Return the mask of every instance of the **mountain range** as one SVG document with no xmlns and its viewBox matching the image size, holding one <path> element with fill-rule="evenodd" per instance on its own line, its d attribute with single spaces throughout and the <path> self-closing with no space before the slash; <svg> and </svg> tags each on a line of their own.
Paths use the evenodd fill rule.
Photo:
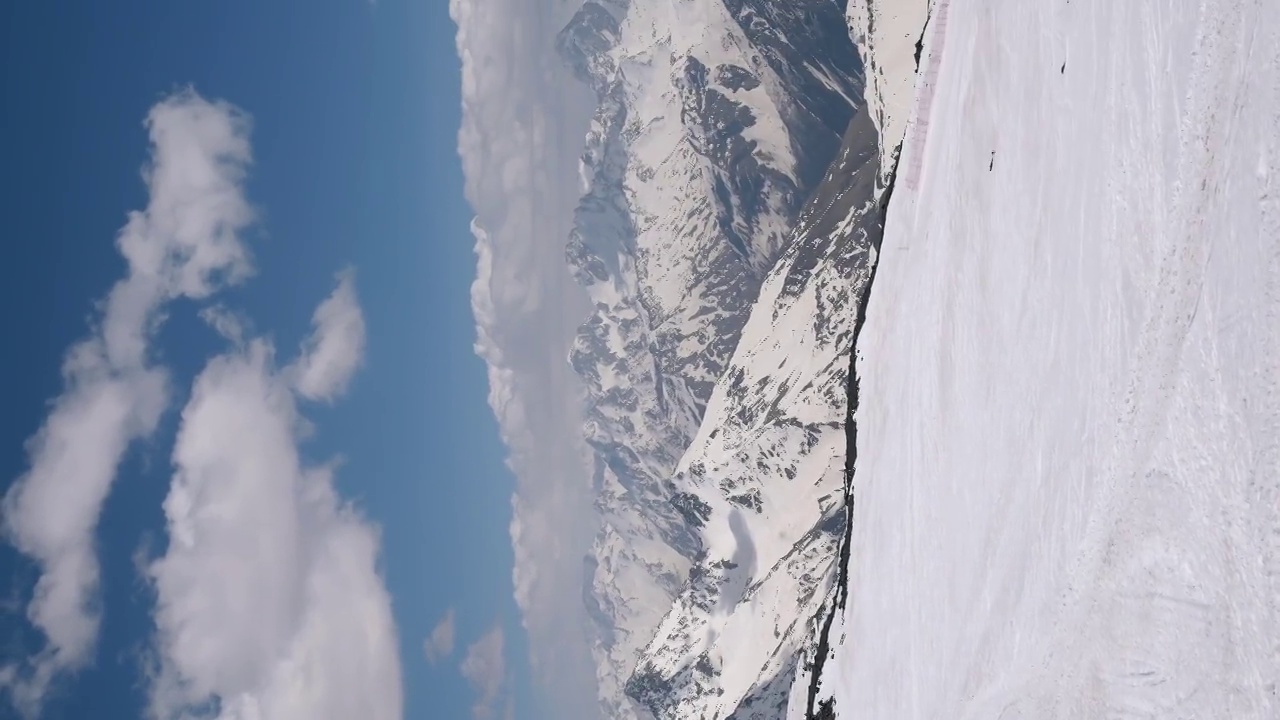
<svg viewBox="0 0 1280 720">
<path fill-rule="evenodd" d="M 603 715 L 615 718 L 782 717 L 828 598 L 843 532 L 850 353 L 858 304 L 867 286 L 881 226 L 880 198 L 886 186 L 876 113 L 864 100 L 865 75 L 844 2 L 744 0 L 588 0 L 556 38 L 561 55 L 599 100 L 580 161 L 584 188 L 567 248 L 567 261 L 596 309 L 580 328 L 569 360 L 587 390 L 583 434 L 594 454 L 593 483 L 600 528 L 585 564 L 584 599 L 591 621 Z"/>
</svg>

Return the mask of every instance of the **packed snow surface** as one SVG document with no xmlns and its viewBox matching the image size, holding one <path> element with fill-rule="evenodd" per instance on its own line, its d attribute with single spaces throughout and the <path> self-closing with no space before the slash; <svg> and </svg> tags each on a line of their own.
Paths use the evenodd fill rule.
<svg viewBox="0 0 1280 720">
<path fill-rule="evenodd" d="M 822 676 L 821 696 L 834 698 L 838 718 L 1277 718 L 1280 565 L 1280 4 L 1272 0 L 952 0 L 936 73 L 921 73 L 913 113 L 930 92 L 924 137 L 906 131 L 902 168 L 921 152 L 916 190 L 898 182 L 889 207 L 880 262 L 859 344 L 860 397 L 848 603 L 831 637 L 839 645 Z M 930 25 L 924 49 L 944 30 Z"/>
</svg>

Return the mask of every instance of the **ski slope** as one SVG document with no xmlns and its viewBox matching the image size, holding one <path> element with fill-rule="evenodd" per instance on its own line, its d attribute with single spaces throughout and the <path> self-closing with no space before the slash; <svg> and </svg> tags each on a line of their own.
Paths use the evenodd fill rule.
<svg viewBox="0 0 1280 720">
<path fill-rule="evenodd" d="M 1280 199 L 1280 4 L 1272 0 L 952 0 L 932 88 L 926 142 L 908 131 L 902 168 L 920 167 L 912 187 L 899 182 L 890 203 L 880 262 L 859 344 L 861 392 L 848 603 L 831 638 L 840 643 L 823 674 L 820 689 L 842 719 L 1280 718 Z"/>
</svg>

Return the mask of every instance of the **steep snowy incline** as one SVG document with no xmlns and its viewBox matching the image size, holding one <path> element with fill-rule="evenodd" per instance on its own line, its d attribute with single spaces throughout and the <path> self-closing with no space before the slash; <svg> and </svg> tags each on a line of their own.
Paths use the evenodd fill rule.
<svg viewBox="0 0 1280 720">
<path fill-rule="evenodd" d="M 848 373 L 856 303 L 866 284 L 882 215 L 872 199 L 878 175 L 876 131 L 865 107 L 849 125 L 841 153 L 800 218 L 792 244 L 765 280 L 727 371 L 714 388 L 702 426 L 673 476 L 679 502 L 698 531 L 702 549 L 676 601 L 642 655 L 627 691 L 660 718 L 780 718 L 785 710 L 798 662 L 819 608 L 829 592 L 832 565 L 844 532 L 843 490 Z"/>
<path fill-rule="evenodd" d="M 898 184 L 889 206 L 880 261 L 858 350 L 861 387 L 848 605 L 831 637 L 840 643 L 822 674 L 820 692 L 840 719 L 1276 718 L 1280 665 L 1280 82 L 1280 4 L 1269 0 L 1077 0 L 1047 3 L 953 0 L 924 142 L 906 141 L 902 162 L 923 151 L 917 192 Z"/>
<path fill-rule="evenodd" d="M 865 61 L 867 102 L 881 140 L 879 163 L 883 181 L 887 181 L 894 171 L 915 96 L 916 73 L 921 61 L 921 40 L 928 16 L 940 6 L 945 10 L 950 0 L 848 0 L 847 19 L 850 31 Z"/>
</svg>

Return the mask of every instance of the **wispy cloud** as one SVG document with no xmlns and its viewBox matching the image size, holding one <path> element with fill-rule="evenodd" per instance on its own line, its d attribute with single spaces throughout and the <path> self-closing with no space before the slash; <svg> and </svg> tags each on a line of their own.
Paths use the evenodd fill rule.
<svg viewBox="0 0 1280 720">
<path fill-rule="evenodd" d="M 246 319 L 221 305 L 213 305 L 201 309 L 198 314 L 199 318 L 225 339 L 238 346 L 244 343 Z"/>
<path fill-rule="evenodd" d="M 354 271 L 347 270 L 339 274 L 337 290 L 317 308 L 312 319 L 314 333 L 305 345 L 301 355 L 292 367 L 296 389 L 304 398 L 330 402 L 345 391 L 348 383 L 361 361 L 365 342 L 365 323 L 354 293 Z"/>
<path fill-rule="evenodd" d="M 295 367 L 276 370 L 271 344 L 259 338 L 210 362 L 198 378 L 183 416 L 173 455 L 176 472 L 164 507 L 170 540 L 168 551 L 148 568 L 156 590 L 157 666 L 151 709 L 154 718 L 186 718 L 215 706 L 221 720 L 350 720 L 394 720 L 402 715 L 402 687 L 390 600 L 377 569 L 379 539 L 376 529 L 335 494 L 331 467 L 305 467 L 299 456 L 298 442 L 306 424 L 297 407 L 298 395 L 335 399 L 358 363 L 363 345 L 363 321 L 350 274 L 342 276 L 336 290 L 317 310 L 314 332 Z M 325 380 L 318 385 L 295 380 L 310 373 Z"/>
<path fill-rule="evenodd" d="M 100 571 L 92 542 L 102 505 L 130 443 L 152 434 L 167 403 L 167 376 L 163 369 L 149 364 L 149 346 L 164 305 L 177 297 L 206 298 L 222 286 L 245 279 L 252 267 L 240 234 L 254 221 L 254 212 L 243 194 L 243 180 L 251 159 L 247 116 L 228 104 L 207 101 L 192 91 L 183 91 L 152 107 L 145 121 L 151 140 L 151 160 L 143 173 L 150 197 L 146 210 L 131 212 L 115 243 L 128 264 L 128 276 L 116 283 L 102 304 L 102 314 L 87 338 L 69 348 L 63 366 L 64 388 L 38 432 L 28 442 L 30 467 L 11 487 L 4 498 L 3 515 L 9 540 L 39 566 L 40 574 L 26 615 L 47 641 L 36 655 L 5 669 L 3 677 L 16 705 L 27 715 L 37 714 L 50 681 L 61 672 L 77 669 L 91 660 L 100 622 L 96 601 Z"/>
<path fill-rule="evenodd" d="M 583 290 L 573 282 L 563 257 L 579 195 L 578 160 L 594 104 L 585 87 L 574 80 L 552 48 L 555 35 L 581 3 L 570 0 L 451 0 L 450 13 L 458 26 L 457 45 L 462 64 L 463 117 L 458 144 L 466 179 L 466 195 L 476 215 L 472 224 L 478 271 L 470 293 L 477 324 L 476 351 L 488 364 L 489 400 L 510 453 L 508 462 L 518 479 L 511 529 L 515 557 L 514 588 L 529 635 L 535 678 L 556 714 L 566 717 L 585 716 L 595 708 L 595 674 L 582 618 L 582 561 L 593 536 L 590 459 L 581 435 L 580 386 L 566 359 L 577 328 L 590 312 Z"/>
<path fill-rule="evenodd" d="M 451 607 L 433 629 L 429 636 L 424 641 L 424 653 L 429 663 L 434 666 L 451 656 L 454 650 L 456 634 L 455 619 L 455 612 Z"/>
<path fill-rule="evenodd" d="M 476 720 L 495 720 L 502 709 L 510 706 L 509 698 L 505 696 L 507 677 L 504 634 L 501 625 L 495 625 L 491 630 L 469 647 L 459 669 L 477 696 L 472 708 L 472 717 Z"/>
</svg>

